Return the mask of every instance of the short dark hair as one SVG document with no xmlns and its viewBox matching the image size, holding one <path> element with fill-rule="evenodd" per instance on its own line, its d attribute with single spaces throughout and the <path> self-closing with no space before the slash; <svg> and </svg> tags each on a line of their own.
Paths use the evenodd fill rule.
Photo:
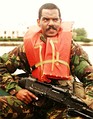
<svg viewBox="0 0 93 119">
<path fill-rule="evenodd" d="M 46 3 L 44 4 L 39 8 L 38 17 L 40 19 L 42 15 L 42 10 L 45 9 L 57 9 L 59 13 L 59 17 L 61 18 L 61 14 L 60 10 L 57 5 L 56 5 L 52 3 Z"/>
</svg>

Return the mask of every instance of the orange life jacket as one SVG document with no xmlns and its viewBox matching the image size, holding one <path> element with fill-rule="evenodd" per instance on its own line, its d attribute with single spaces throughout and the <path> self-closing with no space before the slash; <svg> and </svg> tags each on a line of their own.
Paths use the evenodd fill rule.
<svg viewBox="0 0 93 119">
<path fill-rule="evenodd" d="M 49 79 L 70 79 L 70 69 L 69 65 L 70 59 L 70 53 L 71 47 L 72 33 L 68 31 L 66 32 L 62 32 L 64 31 L 60 30 L 57 36 L 53 37 L 48 37 L 45 44 L 40 38 L 40 37 L 42 33 L 41 29 L 38 27 L 33 27 L 27 32 L 24 38 L 24 45 L 27 58 L 31 68 L 35 67 L 34 68 L 33 72 L 32 70 L 32 75 L 39 80 L 43 82 L 48 82 L 52 81 Z"/>
</svg>

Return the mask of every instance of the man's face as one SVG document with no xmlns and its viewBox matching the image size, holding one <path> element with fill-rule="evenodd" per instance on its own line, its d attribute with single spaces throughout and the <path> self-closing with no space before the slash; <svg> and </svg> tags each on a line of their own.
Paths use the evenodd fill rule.
<svg viewBox="0 0 93 119">
<path fill-rule="evenodd" d="M 43 9 L 42 11 L 42 15 L 40 19 L 37 20 L 39 27 L 41 27 L 43 35 L 46 37 L 52 37 L 56 35 L 57 35 L 58 32 L 61 26 L 61 18 L 59 18 L 59 13 L 57 9 L 51 9 L 53 10 L 49 9 Z"/>
</svg>

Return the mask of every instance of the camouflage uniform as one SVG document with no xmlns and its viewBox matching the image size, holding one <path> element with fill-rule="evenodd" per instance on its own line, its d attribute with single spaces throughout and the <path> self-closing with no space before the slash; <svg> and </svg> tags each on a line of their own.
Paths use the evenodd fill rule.
<svg viewBox="0 0 93 119">
<path fill-rule="evenodd" d="M 53 102 L 51 102 L 51 100 L 41 98 L 39 102 L 38 100 L 38 106 L 35 106 L 37 105 L 30 103 L 32 104 L 27 105 L 21 101 L 16 98 L 15 95 L 21 88 L 22 87 L 18 86 L 18 80 L 22 79 L 21 78 L 17 76 L 12 75 L 16 70 L 17 69 L 21 69 L 26 72 L 27 76 L 28 76 L 31 74 L 30 67 L 28 63 L 24 48 L 24 47 L 23 43 L 22 45 L 18 46 L 12 51 L 8 52 L 10 53 L 6 53 L 1 57 L 0 58 L 0 88 L 3 89 L 4 93 L 3 94 L 1 90 L 0 93 L 1 93 L 0 100 L 0 119 L 7 118 L 12 119 L 12 118 L 33 119 L 66 119 L 67 117 L 66 118 L 67 113 L 65 108 L 62 106 Z M 66 86 L 66 85 L 70 86 L 70 91 L 72 92 L 74 91 L 74 94 L 78 96 L 76 97 L 82 98 L 82 100 L 90 106 L 92 107 L 92 103 L 93 101 L 92 97 L 93 97 L 92 91 L 93 69 L 91 63 L 89 62 L 87 54 L 84 52 L 80 45 L 79 45 L 72 41 L 71 53 L 70 58 L 70 65 L 71 73 L 72 77 L 77 77 L 82 83 L 74 83 L 74 78 L 70 81 L 57 81 L 56 83 L 60 84 L 58 85 Z M 83 88 L 84 86 L 85 88 L 85 89 Z M 73 89 L 74 86 L 74 90 Z M 36 116 L 37 114 L 37 118 Z"/>
</svg>

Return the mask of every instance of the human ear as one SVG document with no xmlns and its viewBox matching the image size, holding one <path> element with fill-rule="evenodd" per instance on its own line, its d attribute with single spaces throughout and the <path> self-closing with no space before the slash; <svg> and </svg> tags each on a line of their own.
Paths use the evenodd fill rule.
<svg viewBox="0 0 93 119">
<path fill-rule="evenodd" d="M 37 19 L 37 24 L 40 28 L 40 21 L 41 20 Z"/>
</svg>

